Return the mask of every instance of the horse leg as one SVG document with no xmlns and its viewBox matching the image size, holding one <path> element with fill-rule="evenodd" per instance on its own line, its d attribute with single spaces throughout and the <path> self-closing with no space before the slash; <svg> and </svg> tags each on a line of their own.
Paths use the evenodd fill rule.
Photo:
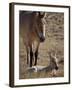
<svg viewBox="0 0 72 90">
<path fill-rule="evenodd" d="M 38 48 L 35 53 L 35 64 L 33 65 L 37 65 L 37 61 L 38 55 Z"/>
<path fill-rule="evenodd" d="M 33 54 L 32 47 L 30 47 L 30 67 L 32 67 L 32 66 Z"/>
</svg>

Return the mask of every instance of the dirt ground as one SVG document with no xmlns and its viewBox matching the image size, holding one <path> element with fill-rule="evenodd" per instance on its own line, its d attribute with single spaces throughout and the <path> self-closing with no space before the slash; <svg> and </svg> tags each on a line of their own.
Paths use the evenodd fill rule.
<svg viewBox="0 0 72 90">
<path fill-rule="evenodd" d="M 64 14 L 62 13 L 49 12 L 47 13 L 46 14 L 45 18 L 44 18 L 46 22 L 45 25 L 46 23 L 46 29 L 45 27 L 46 31 L 46 35 L 44 43 L 41 43 L 39 49 L 38 64 L 36 65 L 43 66 L 49 66 L 50 61 L 48 53 L 49 52 L 53 50 L 55 53 L 56 51 L 56 55 L 58 59 L 59 68 L 56 73 L 56 75 L 53 75 L 52 70 L 51 71 L 45 70 L 37 72 L 31 72 L 30 70 L 30 73 L 27 69 L 28 67 L 26 63 L 27 61 L 26 57 L 26 53 L 25 46 L 24 46 L 21 38 L 20 36 L 19 43 L 19 77 L 20 79 L 35 78 L 40 78 L 55 77 L 63 77 L 64 75 Z"/>
</svg>

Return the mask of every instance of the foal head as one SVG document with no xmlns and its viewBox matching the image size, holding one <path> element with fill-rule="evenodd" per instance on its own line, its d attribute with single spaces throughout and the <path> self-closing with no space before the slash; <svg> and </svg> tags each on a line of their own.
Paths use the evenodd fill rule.
<svg viewBox="0 0 72 90">
<path fill-rule="evenodd" d="M 35 29 L 38 39 L 39 37 L 40 42 L 44 42 L 45 38 L 45 25 L 43 19 L 45 15 L 45 13 L 43 12 L 36 12 L 35 15 L 36 15 L 35 18 L 35 23 L 36 21 L 35 25 Z"/>
</svg>

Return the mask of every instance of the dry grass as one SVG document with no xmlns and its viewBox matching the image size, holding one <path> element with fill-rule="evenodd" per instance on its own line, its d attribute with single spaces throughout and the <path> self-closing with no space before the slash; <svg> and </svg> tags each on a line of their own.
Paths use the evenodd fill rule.
<svg viewBox="0 0 72 90">
<path fill-rule="evenodd" d="M 19 54 L 19 60 L 20 58 L 19 62 L 20 60 L 19 67 L 19 77 L 20 79 L 33 78 L 38 78 L 53 77 L 63 77 L 64 75 L 64 14 L 62 13 L 53 13 L 49 12 L 51 13 L 47 13 L 45 18 L 46 24 L 46 38 L 45 42 L 40 44 L 39 52 L 38 61 L 38 65 L 43 66 L 41 65 L 46 66 L 48 66 L 50 61 L 48 54 L 48 52 L 52 51 L 52 50 L 57 53 L 57 57 L 59 61 L 58 60 L 59 64 L 59 68 L 55 76 L 53 76 L 52 71 L 46 71 L 34 72 L 30 72 L 26 70 L 27 68 L 27 66 L 26 61 L 27 63 L 26 57 L 26 53 L 24 45 L 23 47 L 23 43 L 20 36 L 20 44 L 19 44 L 20 46 L 19 51 L 20 49 Z"/>
</svg>

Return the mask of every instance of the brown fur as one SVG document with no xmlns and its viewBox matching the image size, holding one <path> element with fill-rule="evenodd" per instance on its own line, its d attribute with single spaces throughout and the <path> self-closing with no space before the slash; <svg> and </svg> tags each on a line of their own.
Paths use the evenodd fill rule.
<svg viewBox="0 0 72 90">
<path fill-rule="evenodd" d="M 44 17 L 44 13 L 42 14 L 39 12 L 25 12 L 21 11 L 20 14 L 20 36 L 22 37 L 25 47 L 26 45 L 27 55 L 27 60 L 28 58 L 27 63 L 30 61 L 30 63 L 32 63 L 32 60 L 30 60 L 29 55 L 30 54 L 31 54 L 30 57 L 34 56 L 32 55 L 34 51 L 34 53 L 37 52 L 38 54 L 38 49 L 41 41 L 42 43 L 44 41 L 43 32 L 43 27 L 42 18 Z M 33 65 L 29 65 L 31 66 Z"/>
</svg>

